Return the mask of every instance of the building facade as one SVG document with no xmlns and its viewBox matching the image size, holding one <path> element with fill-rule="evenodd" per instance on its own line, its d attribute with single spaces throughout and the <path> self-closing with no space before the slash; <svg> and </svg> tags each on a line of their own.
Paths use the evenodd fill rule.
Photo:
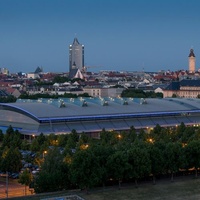
<svg viewBox="0 0 200 200">
<path fill-rule="evenodd" d="M 185 79 L 185 80 L 171 82 L 169 86 L 163 90 L 163 96 L 164 98 L 169 97 L 175 96 L 183 98 L 197 98 L 200 94 L 200 80 L 189 80 Z"/>
<path fill-rule="evenodd" d="M 69 72 L 73 69 L 78 69 L 82 70 L 84 66 L 84 45 L 83 45 L 79 43 L 77 38 L 74 38 L 73 44 L 69 46 Z"/>
<path fill-rule="evenodd" d="M 88 96 L 97 97 L 117 97 L 121 96 L 121 94 L 124 89 L 122 88 L 103 88 L 97 87 L 99 88 L 93 87 L 87 87 L 83 88 L 84 93 L 88 93 L 90 95 Z"/>
</svg>

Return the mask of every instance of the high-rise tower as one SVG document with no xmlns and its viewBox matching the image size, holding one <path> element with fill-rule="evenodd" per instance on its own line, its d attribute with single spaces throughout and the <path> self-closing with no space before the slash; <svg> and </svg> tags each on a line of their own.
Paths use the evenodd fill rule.
<svg viewBox="0 0 200 200">
<path fill-rule="evenodd" d="M 190 49 L 190 53 L 188 57 L 189 65 L 189 72 L 194 73 L 195 71 L 195 57 L 194 50 L 192 49 Z"/>
<path fill-rule="evenodd" d="M 83 45 L 79 43 L 77 38 L 74 38 L 73 44 L 69 46 L 69 71 L 70 73 L 71 69 L 78 69 L 82 70 L 84 66 L 84 45 Z"/>
</svg>

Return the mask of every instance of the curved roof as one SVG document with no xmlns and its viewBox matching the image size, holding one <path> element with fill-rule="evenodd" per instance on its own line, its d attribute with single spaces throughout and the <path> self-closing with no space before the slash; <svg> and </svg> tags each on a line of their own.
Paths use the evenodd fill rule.
<svg viewBox="0 0 200 200">
<path fill-rule="evenodd" d="M 155 113 L 160 114 L 158 113 L 167 114 L 177 112 L 200 112 L 200 99 L 169 98 L 163 99 L 147 99 L 141 103 L 141 99 L 130 99 L 121 99 L 117 98 L 111 99 L 107 98 L 102 100 L 98 98 L 93 99 L 89 98 L 82 99 L 73 99 L 73 101 L 70 99 L 62 99 L 63 105 L 65 106 L 58 106 L 58 102 L 61 100 L 45 100 L 41 101 L 31 100 L 23 100 L 20 102 L 4 104 L 0 104 L 0 109 L 6 109 L 25 114 L 26 115 L 37 121 L 48 119 L 52 120 L 65 118 L 71 119 L 88 117 L 101 116 L 119 116 L 123 117 L 135 114 L 136 116 L 140 116 Z M 102 104 L 103 100 L 107 102 L 104 107 Z M 83 102 L 87 102 L 87 106 L 83 106 Z"/>
<path fill-rule="evenodd" d="M 42 132 L 46 134 L 55 133 L 57 134 L 70 132 L 74 129 L 80 132 L 92 132 L 92 133 L 100 131 L 104 128 L 107 130 L 126 130 L 133 126 L 137 128 L 144 128 L 153 127 L 157 124 L 164 126 L 175 126 L 183 122 L 188 125 L 200 125 L 200 99 L 169 98 L 161 99 L 136 99 L 129 98 L 125 99 L 121 98 L 103 98 L 105 99 L 98 98 L 65 99 L 57 99 L 19 100 L 15 103 L 0 103 L 0 127 L 7 127 L 11 125 L 26 134 L 38 134 Z"/>
</svg>

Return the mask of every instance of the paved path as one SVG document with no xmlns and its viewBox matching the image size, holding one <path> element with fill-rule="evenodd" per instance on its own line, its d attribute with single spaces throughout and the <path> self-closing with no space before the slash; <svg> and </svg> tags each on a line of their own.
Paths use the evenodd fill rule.
<svg viewBox="0 0 200 200">
<path fill-rule="evenodd" d="M 25 196 L 25 186 L 18 183 L 17 180 L 13 181 L 14 180 L 9 180 L 8 183 L 8 195 L 6 192 L 6 179 L 4 180 L 1 179 L 0 182 L 0 199 L 6 198 L 9 197 L 14 197 Z M 26 195 L 30 195 L 32 193 L 29 190 L 28 186 L 26 189 Z"/>
</svg>

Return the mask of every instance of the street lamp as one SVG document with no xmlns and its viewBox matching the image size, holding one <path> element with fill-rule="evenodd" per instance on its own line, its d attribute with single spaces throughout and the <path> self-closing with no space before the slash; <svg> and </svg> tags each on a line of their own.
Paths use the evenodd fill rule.
<svg viewBox="0 0 200 200">
<path fill-rule="evenodd" d="M 44 151 L 43 152 L 43 160 L 44 158 L 44 157 L 47 152 L 46 150 Z"/>
<path fill-rule="evenodd" d="M 119 133 L 117 137 L 119 138 L 117 139 L 121 139 L 121 137 L 122 137 Z"/>
</svg>

